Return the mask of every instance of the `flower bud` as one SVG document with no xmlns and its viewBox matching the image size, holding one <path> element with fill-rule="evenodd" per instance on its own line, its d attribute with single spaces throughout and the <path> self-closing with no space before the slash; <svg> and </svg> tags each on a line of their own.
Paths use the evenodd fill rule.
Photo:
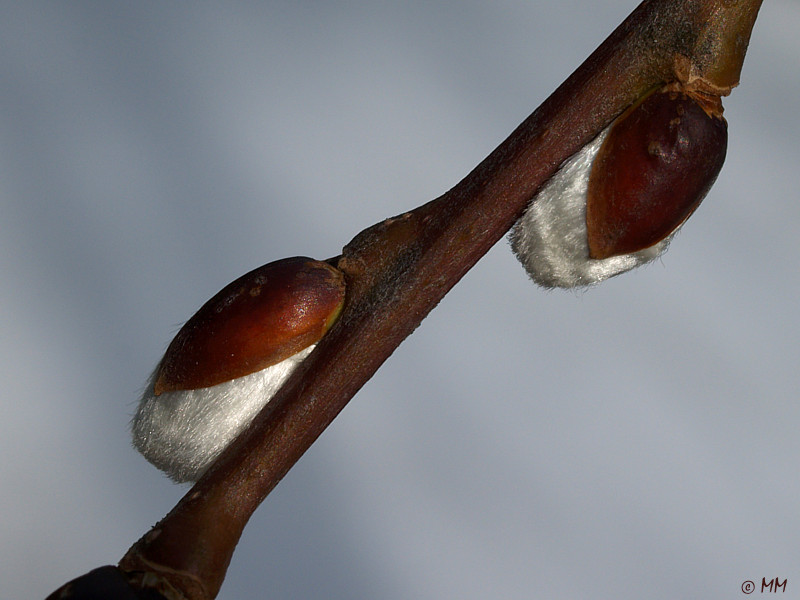
<svg viewBox="0 0 800 600">
<path fill-rule="evenodd" d="M 721 116 L 711 115 L 689 95 L 676 92 L 660 92 L 651 94 L 624 114 L 613 126 L 593 163 L 588 186 L 586 217 L 590 258 L 598 259 L 632 253 L 652 246 L 669 236 L 692 214 L 713 184 L 725 160 L 727 140 L 727 126 Z"/>
<path fill-rule="evenodd" d="M 147 386 L 132 425 L 134 445 L 152 463 L 178 481 L 196 480 L 219 454 L 250 422 L 336 320 L 344 303 L 345 286 L 343 274 L 326 263 L 303 257 L 294 257 L 267 264 L 239 278 L 224 288 L 198 310 L 181 329 L 171 343 Z"/>
<path fill-rule="evenodd" d="M 563 164 L 541 188 L 513 229 L 510 237 L 513 250 L 534 281 L 546 287 L 571 287 L 591 285 L 653 260 L 666 249 L 672 236 L 697 207 L 717 177 L 726 154 L 727 128 L 719 98 L 676 90 L 670 86 L 646 95 L 627 110 L 596 137 Z"/>
</svg>

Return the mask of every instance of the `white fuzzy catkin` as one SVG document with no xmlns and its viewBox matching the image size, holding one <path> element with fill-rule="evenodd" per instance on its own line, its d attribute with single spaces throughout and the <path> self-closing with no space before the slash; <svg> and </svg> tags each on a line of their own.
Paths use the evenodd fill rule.
<svg viewBox="0 0 800 600">
<path fill-rule="evenodd" d="M 205 388 L 164 392 L 157 396 L 154 393 L 155 372 L 150 379 L 132 423 L 133 444 L 149 461 L 177 482 L 197 481 L 217 457 L 254 418 L 269 401 L 288 377 L 313 349 L 313 345 L 278 363 L 245 376 Z"/>
<path fill-rule="evenodd" d="M 530 276 L 537 284 L 549 288 L 570 288 L 591 285 L 654 260 L 666 249 L 673 234 L 653 246 L 634 253 L 602 259 L 590 259 L 589 252 L 586 219 L 586 208 L 588 184 L 592 164 L 611 127 L 610 125 L 594 139 L 561 165 L 559 169 L 540 190 L 526 211 L 513 228 L 510 237 L 512 249 Z"/>
</svg>

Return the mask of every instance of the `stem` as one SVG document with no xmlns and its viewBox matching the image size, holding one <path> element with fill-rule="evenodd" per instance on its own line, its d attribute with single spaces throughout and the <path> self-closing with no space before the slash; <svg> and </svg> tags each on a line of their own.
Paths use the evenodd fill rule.
<svg viewBox="0 0 800 600">
<path fill-rule="evenodd" d="M 377 369 L 471 267 L 507 232 L 545 180 L 566 160 L 647 90 L 668 83 L 701 81 L 704 90 L 726 95 L 736 83 L 761 0 L 645 0 L 611 35 L 528 119 L 451 191 L 413 211 L 385 221 L 358 234 L 332 262 L 346 274 L 347 298 L 341 318 L 250 426 L 161 522 L 139 540 L 122 559 L 119 567 L 130 573 L 153 573 L 188 599 L 215 598 L 243 528 L 260 503 Z"/>
</svg>

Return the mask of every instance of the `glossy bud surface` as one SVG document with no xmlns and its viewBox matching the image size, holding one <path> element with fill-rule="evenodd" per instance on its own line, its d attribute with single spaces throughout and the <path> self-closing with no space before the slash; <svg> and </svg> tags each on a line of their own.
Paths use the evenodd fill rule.
<svg viewBox="0 0 800 600">
<path fill-rule="evenodd" d="M 153 392 L 157 396 L 165 392 L 208 387 L 258 371 L 281 361 L 318 341 L 336 319 L 344 303 L 345 285 L 342 273 L 328 264 L 305 257 L 293 257 L 267 264 L 248 273 L 226 286 L 210 300 L 183 326 L 169 346 L 157 370 Z"/>
<path fill-rule="evenodd" d="M 599 259 L 636 252 L 652 246 L 669 236 L 692 214 L 715 181 L 725 159 L 727 143 L 727 124 L 722 117 L 719 103 L 705 103 L 705 108 L 690 95 L 672 91 L 655 91 L 621 115 L 613 125 L 592 166 L 587 195 L 586 220 L 590 258 Z"/>
</svg>

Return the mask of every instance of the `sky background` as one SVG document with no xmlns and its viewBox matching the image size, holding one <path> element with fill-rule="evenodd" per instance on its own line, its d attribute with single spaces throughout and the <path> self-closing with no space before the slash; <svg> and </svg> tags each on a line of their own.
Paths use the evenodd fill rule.
<svg viewBox="0 0 800 600">
<path fill-rule="evenodd" d="M 205 4 L 70 2 L 5 4 L 0 13 L 0 378 L 5 387 L 0 435 L 0 598 L 39 598 L 94 567 L 113 563 L 186 492 L 134 453 L 127 426 L 144 382 L 181 323 L 225 284 L 262 263 L 293 255 L 332 257 L 361 229 L 434 198 L 453 186 L 509 134 L 635 7 L 631 0 L 356 2 L 284 2 Z M 768 0 L 756 24 L 740 87 L 725 103 L 729 127 L 728 159 L 715 187 L 660 261 L 585 292 L 545 292 L 530 283 L 503 240 L 476 265 L 360 392 L 255 514 L 238 548 L 219 598 L 433 599 L 621 598 L 736 598 L 743 581 L 788 577 L 787 597 L 800 598 L 800 473 L 800 410 L 798 230 L 800 2 Z"/>
</svg>

